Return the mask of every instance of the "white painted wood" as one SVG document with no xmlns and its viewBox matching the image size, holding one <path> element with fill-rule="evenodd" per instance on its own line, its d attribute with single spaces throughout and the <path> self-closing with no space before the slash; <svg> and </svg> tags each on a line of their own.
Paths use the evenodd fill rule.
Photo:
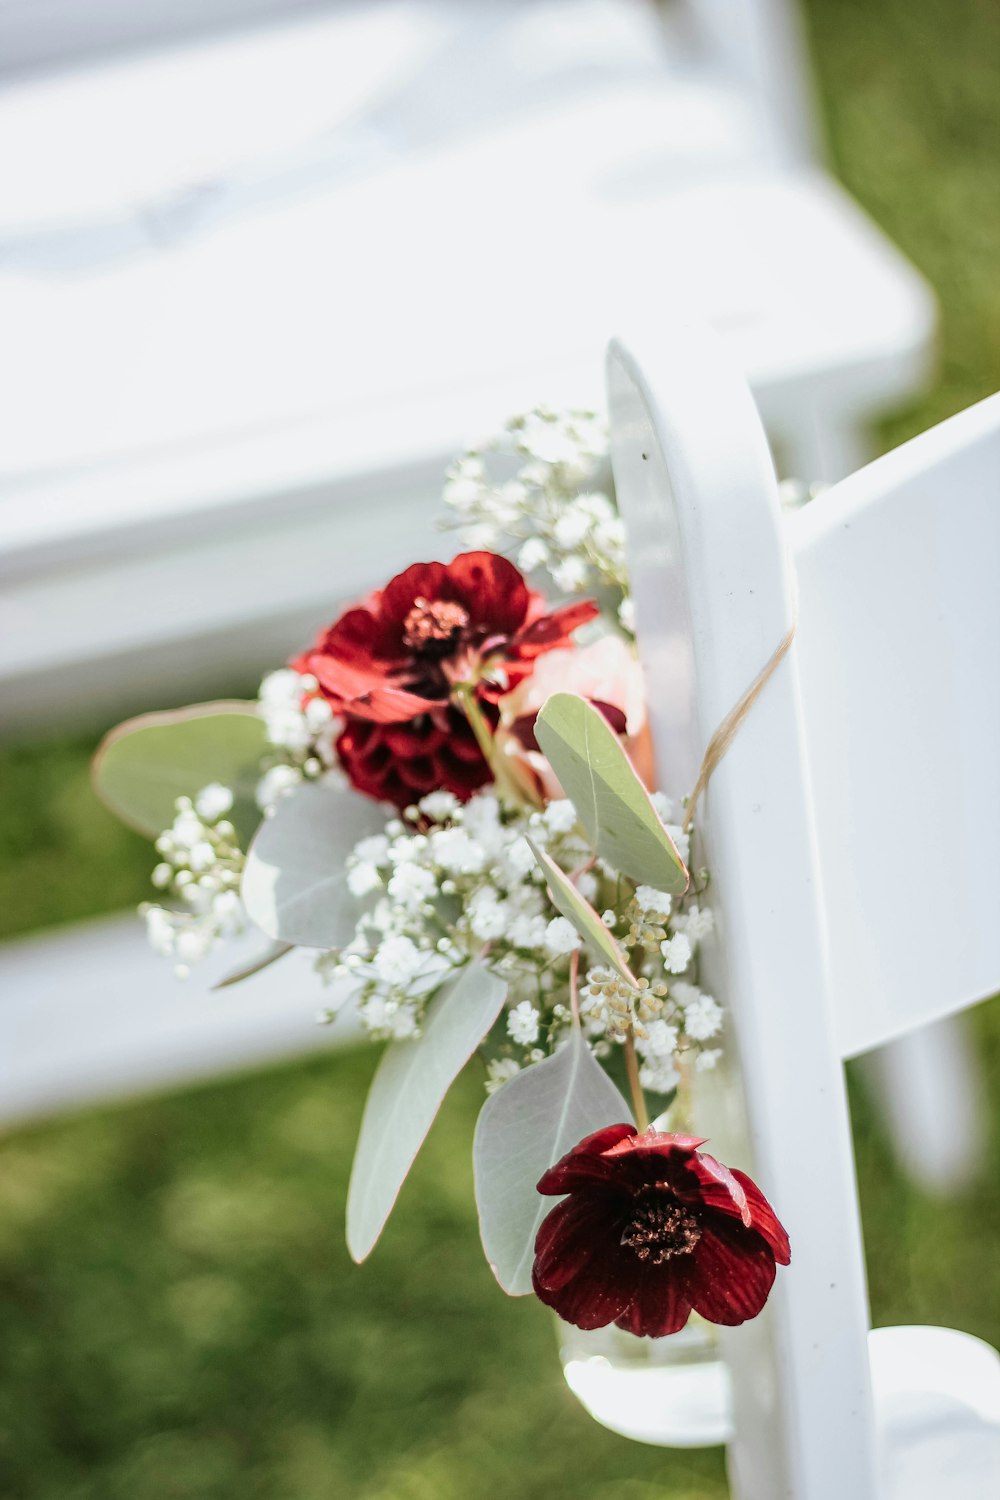
<svg viewBox="0 0 1000 1500">
<path fill-rule="evenodd" d="M 755 1173 L 789 1228 L 794 1256 L 762 1317 L 722 1339 L 732 1374 L 736 1435 L 730 1449 L 730 1475 L 737 1500 L 894 1500 L 993 1494 L 999 1476 L 1000 1366 L 996 1353 L 947 1330 L 897 1330 L 874 1341 L 875 1398 L 870 1388 L 863 1259 L 840 1057 L 964 1006 L 1000 985 L 997 927 L 998 696 L 990 667 L 1000 635 L 997 593 L 1000 397 L 970 410 L 863 471 L 791 518 L 780 516 L 763 431 L 748 391 L 708 333 L 671 323 L 609 352 L 612 451 L 618 495 L 629 530 L 630 564 L 662 786 L 676 798 L 692 785 L 708 737 L 781 640 L 793 613 L 792 548 L 798 565 L 799 623 L 797 640 L 713 776 L 699 819 L 718 922 L 717 940 L 705 959 L 705 980 L 728 1001 L 749 1132 L 741 1163 Z M 700 1126 L 724 1155 L 741 1160 L 720 1095 L 708 1090 Z"/>
<path fill-rule="evenodd" d="M 925 374 L 934 307 L 923 282 L 825 174 L 788 158 L 772 89 L 723 55 L 715 32 L 659 26 L 652 6 L 615 0 L 464 4 L 451 0 L 387 0 L 382 6 L 347 6 L 258 35 L 235 35 L 0 91 L 0 134 L 33 142 L 0 161 L 0 402 L 5 414 L 0 546 L 7 604 L 0 631 L 0 686 L 9 730 L 97 709 L 104 717 L 149 705 L 134 694 L 158 648 L 169 694 L 184 693 L 178 673 L 224 678 L 266 664 L 261 624 L 283 645 L 374 575 L 346 522 L 363 503 L 370 535 L 426 547 L 423 520 L 446 455 L 524 406 L 600 400 L 599 356 L 609 334 L 676 294 L 717 325 L 752 381 L 771 431 L 788 452 L 837 478 L 839 444 L 815 439 L 814 426 L 849 435 L 869 412 L 918 388 Z M 781 54 L 766 24 L 755 30 L 754 57 Z M 265 569 L 277 540 L 298 566 Z M 617 275 L 621 243 L 630 245 L 631 276 Z M 71 664 L 60 615 L 74 617 Z M 399 505 L 411 487 L 413 518 Z"/>
<path fill-rule="evenodd" d="M 993 771 L 1000 756 L 1000 692 L 995 681 L 1000 612 L 994 578 L 1000 557 L 1000 413 L 996 398 L 852 479 L 790 522 L 802 575 L 811 581 L 801 650 L 811 663 L 804 692 L 816 797 L 842 1050 L 847 1057 L 894 1037 L 899 1040 L 866 1061 L 898 1155 L 912 1178 L 939 1194 L 956 1190 L 981 1161 L 984 1118 L 975 1057 L 958 1018 L 914 1031 L 916 1023 L 948 1014 L 1000 987 L 1000 925 L 995 916 L 1000 895 L 1000 786 Z M 934 879 L 933 926 L 912 899 L 919 837 L 911 799 L 926 800 L 942 810 L 942 866 Z M 860 489 L 865 521 L 853 526 L 846 512 Z M 881 850 L 877 872 L 871 864 L 873 842 Z M 868 737 L 858 733 L 858 715 L 868 721 Z"/>
<path fill-rule="evenodd" d="M 764 102 L 768 116 L 773 121 L 778 148 L 791 163 L 815 160 L 820 153 L 819 128 L 797 0 L 677 0 L 676 6 L 715 61 L 715 66 L 727 69 L 743 86 Z"/>
<path fill-rule="evenodd" d="M 844 1055 L 859 1053 L 1000 989 L 1000 692 L 996 668 L 1000 637 L 1000 397 L 992 397 L 933 429 L 855 474 L 788 520 L 801 589 L 798 647 L 840 1048 Z"/>
<path fill-rule="evenodd" d="M 706 965 L 708 982 L 726 997 L 745 1090 L 752 1170 L 790 1229 L 794 1263 L 779 1278 L 765 1314 L 723 1340 L 732 1370 L 736 1435 L 729 1454 L 734 1493 L 744 1500 L 874 1500 L 876 1493 L 866 1337 L 865 1289 L 848 1123 L 828 978 L 794 647 L 713 778 L 700 822 L 719 920 L 719 940 Z M 748 390 L 708 338 L 674 324 L 641 343 L 613 345 L 608 361 L 614 476 L 630 539 L 630 564 L 662 786 L 675 798 L 690 789 L 709 735 L 773 652 L 792 618 L 792 594 L 776 488 L 762 428 Z M 700 1127 L 718 1143 L 712 1119 Z"/>
<path fill-rule="evenodd" d="M 348 1010 L 330 1028 L 314 1023 L 317 1010 L 332 999 L 312 974 L 309 956 L 301 949 L 239 985 L 213 993 L 211 984 L 262 948 L 261 940 L 244 941 L 204 961 L 183 984 L 175 978 L 171 964 L 150 951 L 142 923 L 134 914 L 49 931 L 0 947 L 0 1124 L 18 1123 L 83 1105 L 135 1095 L 356 1041 L 361 1028 Z"/>
<path fill-rule="evenodd" d="M 0 79 L 77 65 L 86 60 L 180 41 L 235 25 L 247 26 L 259 21 L 282 19 L 329 4 L 329 0 L 146 0 L 139 6 L 131 0 L 88 0 L 83 6 L 76 0 L 0 0 Z"/>
<path fill-rule="evenodd" d="M 876 1415 L 881 1500 L 988 1500 L 1000 1493 L 1000 1356 L 985 1342 L 954 1330 L 933 1326 L 885 1327 L 870 1332 L 869 1344 Z"/>
<path fill-rule="evenodd" d="M 638 3 L 453 5 L 388 0 L 273 27 L 49 78 L 0 94 L 0 127 L 33 145 L 0 165 L 0 298 L 6 335 L 6 487 L 0 495 L 0 680 L 7 733 L 76 720 L 95 728 L 139 707 L 222 691 L 299 647 L 342 601 L 415 557 L 448 550 L 429 528 L 444 463 L 469 435 L 534 402 L 598 401 L 598 352 L 608 332 L 674 285 L 718 325 L 749 374 L 770 427 L 798 473 L 832 479 L 848 467 L 861 415 L 921 382 L 933 315 L 926 289 L 844 195 L 818 173 L 785 168 L 810 156 L 794 9 L 778 0 L 693 0 L 667 10 L 661 48 L 651 10 Z M 14 69 L 85 53 L 112 55 L 173 29 L 243 24 L 280 9 L 250 0 L 134 17 L 111 0 L 73 19 L 7 0 L 0 8 L 5 66 Z M 206 177 L 257 207 L 205 238 L 185 212 Z M 408 277 L 387 275 L 363 294 L 372 243 L 393 245 L 406 221 Z M 496 220 L 496 184 L 516 178 L 538 234 Z M 261 201 L 296 166 L 299 198 L 280 202 L 284 223 L 260 215 Z M 90 247 L 79 265 L 51 274 L 60 232 L 71 264 L 74 226 Z M 456 299 L 478 310 L 442 335 L 442 309 Z M 470 222 L 490 222 L 472 263 L 464 252 Z M 623 237 L 631 244 L 632 276 L 610 276 Z M 526 127 L 510 117 L 511 104 L 544 106 Z M 441 110 L 461 50 L 463 90 Z M 394 350 L 368 336 L 373 323 L 396 333 Z M 471 113 L 484 137 L 462 144 Z M 145 252 L 123 258 L 137 232 Z"/>
<path fill-rule="evenodd" d="M 894 1155 L 911 1182 L 946 1200 L 968 1189 L 983 1172 L 987 1155 L 992 1113 L 974 1037 L 965 1017 L 956 1013 L 906 1033 L 863 1057 L 862 1064 L 871 1096 L 881 1112 L 892 1143 Z"/>
</svg>

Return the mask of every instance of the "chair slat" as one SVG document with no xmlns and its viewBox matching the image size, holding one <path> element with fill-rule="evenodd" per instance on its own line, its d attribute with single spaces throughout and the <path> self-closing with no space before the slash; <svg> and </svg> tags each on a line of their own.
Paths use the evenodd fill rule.
<svg viewBox="0 0 1000 1500">
<path fill-rule="evenodd" d="M 810 793 L 794 649 L 759 700 L 712 780 L 699 818 L 719 937 L 703 961 L 704 980 L 726 999 L 746 1102 L 750 1148 L 734 1159 L 754 1172 L 789 1228 L 794 1256 L 759 1320 L 726 1333 L 724 1348 L 733 1373 L 736 1437 L 729 1453 L 734 1492 L 746 1500 L 794 1495 L 795 1500 L 873 1500 L 876 1495 L 863 1262 L 841 1064 L 834 1029 L 811 819 Z M 627 525 L 640 640 L 651 700 L 661 783 L 672 797 L 689 790 L 708 737 L 780 642 L 792 617 L 792 595 L 775 482 L 760 421 L 746 387 L 707 336 L 672 326 L 629 346 L 613 344 L 609 358 L 612 449 L 617 489 Z M 699 1125 L 723 1155 L 725 1120 L 699 1110 Z"/>
<path fill-rule="evenodd" d="M 960 414 L 858 472 L 790 520 L 800 584 L 798 651 L 838 1037 L 845 1057 L 865 1050 L 1000 990 L 1000 626 L 1000 395 Z"/>
</svg>

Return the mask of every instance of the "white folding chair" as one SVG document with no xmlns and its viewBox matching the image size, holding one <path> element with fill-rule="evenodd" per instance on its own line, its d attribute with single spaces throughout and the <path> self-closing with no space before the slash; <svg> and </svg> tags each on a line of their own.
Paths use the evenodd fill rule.
<svg viewBox="0 0 1000 1500">
<path fill-rule="evenodd" d="M 642 0 L 350 0 L 315 8 L 264 0 L 185 0 L 170 7 L 56 0 L 43 8 L 0 0 L 0 133 L 31 148 L 0 153 L 0 402 L 7 418 L 0 467 L 0 686 L 6 723 L 19 729 L 78 715 L 96 724 L 150 703 L 149 683 L 166 696 L 207 693 L 299 644 L 331 607 L 436 545 L 429 523 L 445 462 L 465 440 L 533 403 L 586 404 L 600 399 L 600 356 L 609 334 L 676 288 L 730 340 L 794 473 L 832 480 L 853 466 L 858 433 L 873 411 L 911 395 L 924 381 L 935 312 L 926 284 L 810 155 L 792 0 L 676 0 L 660 10 Z M 631 244 L 630 277 L 619 275 L 621 243 Z"/>
<path fill-rule="evenodd" d="M 984 1499 L 1000 1482 L 1000 1359 L 977 1341 L 947 1330 L 879 1330 L 868 1351 L 864 1269 L 841 1060 L 982 998 L 1000 986 L 1000 860 L 1000 698 L 991 669 L 1000 635 L 996 566 L 1000 550 L 1000 396 L 983 403 L 864 469 L 800 513 L 782 516 L 764 433 L 748 390 L 708 333 L 662 324 L 633 345 L 614 344 L 608 357 L 613 463 L 630 539 L 630 563 L 662 785 L 675 798 L 691 789 L 709 736 L 775 650 L 799 609 L 797 639 L 713 776 L 698 821 L 719 921 L 705 977 L 728 1002 L 748 1127 L 744 1157 L 790 1229 L 794 1258 L 761 1319 L 723 1335 L 733 1379 L 735 1434 L 729 1454 L 733 1493 L 742 1500 Z M 697 1123 L 724 1154 L 728 1126 L 722 1112 Z"/>
</svg>

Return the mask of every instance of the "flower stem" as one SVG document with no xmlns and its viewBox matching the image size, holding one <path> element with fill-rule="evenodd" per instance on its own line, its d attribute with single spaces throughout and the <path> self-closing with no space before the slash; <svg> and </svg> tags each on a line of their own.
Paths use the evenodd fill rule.
<svg viewBox="0 0 1000 1500">
<path fill-rule="evenodd" d="M 462 682 L 455 685 L 452 691 L 452 698 L 466 718 L 472 729 L 478 746 L 493 775 L 497 788 L 519 805 L 540 805 L 538 798 L 532 799 L 505 762 L 505 758 L 498 749 L 495 738 L 483 714 L 475 695 L 474 687 L 470 683 Z"/>
<path fill-rule="evenodd" d="M 582 875 L 591 871 L 596 864 L 597 860 L 596 852 L 590 856 L 587 860 L 572 872 L 569 877 L 572 882 L 575 886 L 579 879 Z"/>
<path fill-rule="evenodd" d="M 649 1128 L 649 1118 L 643 1091 L 639 1081 L 638 1066 L 635 1049 L 634 1033 L 631 1026 L 626 1035 L 624 1045 L 626 1068 L 637 1127 L 640 1132 Z"/>
<path fill-rule="evenodd" d="M 494 771 L 495 746 L 493 736 L 476 700 L 474 690 L 463 682 L 455 687 L 454 694 L 463 713 L 471 726 L 479 748 L 485 759 Z"/>
<path fill-rule="evenodd" d="M 671 1117 L 671 1126 L 674 1131 L 683 1134 L 692 1134 L 692 1086 L 691 1067 L 686 1057 L 680 1056 L 678 1060 L 679 1081 L 670 1113 Z"/>
<path fill-rule="evenodd" d="M 570 956 L 569 979 L 569 989 L 571 1009 L 574 1028 L 578 1032 L 582 1030 L 579 1008 L 578 986 L 579 964 L 579 950 L 575 949 Z"/>
</svg>

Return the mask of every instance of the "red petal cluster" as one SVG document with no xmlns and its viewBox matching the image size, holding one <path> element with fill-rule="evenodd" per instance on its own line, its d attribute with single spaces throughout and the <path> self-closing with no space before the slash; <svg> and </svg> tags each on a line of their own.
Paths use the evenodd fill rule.
<svg viewBox="0 0 1000 1500">
<path fill-rule="evenodd" d="M 493 778 L 467 719 L 459 709 L 445 703 L 405 723 L 380 724 L 359 716 L 349 716 L 336 744 L 339 758 L 352 784 L 367 796 L 405 808 L 432 790 L 448 790 L 464 801 Z M 497 717 L 493 705 L 484 705 L 484 715 L 489 720 Z"/>
<path fill-rule="evenodd" d="M 572 631 L 598 613 L 590 601 L 549 612 L 542 596 L 529 590 L 520 572 L 504 557 L 483 551 L 457 556 L 451 564 L 416 563 L 343 614 L 293 666 L 316 677 L 319 691 L 345 723 L 336 748 L 349 777 L 362 793 L 404 807 L 430 790 L 446 789 L 464 800 L 492 778 L 465 716 L 450 702 L 455 684 L 471 683 L 488 724 L 496 724 L 496 699 L 530 674 L 537 656 L 568 644 Z"/>
<path fill-rule="evenodd" d="M 692 1309 L 716 1324 L 736 1325 L 756 1316 L 764 1306 L 779 1264 L 789 1264 L 789 1238 L 759 1188 L 743 1172 L 728 1169 L 700 1149 L 700 1138 L 652 1131 L 637 1134 L 631 1124 L 612 1125 L 584 1139 L 545 1174 L 537 1185 L 540 1194 L 567 1195 L 544 1220 L 536 1238 L 533 1283 L 536 1294 L 565 1320 L 587 1330 L 614 1323 L 636 1335 L 662 1336 L 680 1331 Z"/>
</svg>

